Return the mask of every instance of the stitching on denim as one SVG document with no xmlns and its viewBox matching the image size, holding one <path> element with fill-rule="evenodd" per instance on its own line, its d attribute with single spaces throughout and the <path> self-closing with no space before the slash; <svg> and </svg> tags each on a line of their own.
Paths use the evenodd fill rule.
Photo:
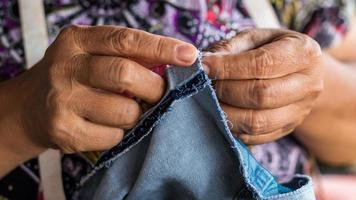
<svg viewBox="0 0 356 200">
<path fill-rule="evenodd" d="M 170 110 L 172 105 L 177 101 L 194 95 L 211 83 L 206 77 L 205 73 L 201 67 L 199 67 L 198 71 L 190 78 L 168 93 L 152 111 L 145 117 L 130 131 L 128 133 L 119 144 L 115 146 L 101 155 L 98 161 L 94 166 L 92 170 L 85 176 L 81 180 L 78 186 L 78 188 L 82 186 L 85 182 L 99 170 L 104 167 L 109 167 L 116 158 L 128 151 L 137 144 L 149 134 L 151 133 L 154 127 L 158 125 L 160 121 L 164 118 L 165 114 Z M 196 64 L 199 66 L 201 66 L 201 54 L 199 54 Z"/>
<path fill-rule="evenodd" d="M 309 182 L 299 188 L 291 190 L 290 189 L 283 186 L 279 184 L 275 178 L 262 166 L 261 166 L 249 152 L 247 148 L 240 140 L 235 138 L 232 134 L 228 127 L 226 117 L 223 111 L 218 102 L 218 100 L 215 92 L 211 85 L 208 85 L 216 105 L 216 107 L 220 115 L 220 120 L 224 125 L 224 129 L 223 133 L 226 138 L 230 144 L 232 149 L 235 149 L 234 153 L 236 154 L 239 159 L 240 165 L 239 167 L 242 174 L 246 183 L 247 187 L 252 193 L 254 199 L 273 199 L 283 197 L 289 198 L 294 196 L 298 193 L 303 193 L 303 194 L 311 188 L 310 184 L 308 184 L 312 181 L 308 178 Z M 265 184 L 264 189 L 255 185 L 251 178 L 252 177 L 256 177 L 256 170 L 252 171 L 252 175 L 248 169 L 249 167 L 247 160 L 251 159 L 257 163 L 259 169 L 264 171 L 266 175 L 270 175 L 273 179 L 268 183 L 270 183 L 267 188 Z M 287 191 L 289 192 L 282 193 L 281 189 L 288 189 L 291 191 Z M 245 154 L 241 151 L 246 151 L 248 156 L 246 157 L 242 156 Z M 273 194 L 275 190 L 279 194 Z M 274 185 L 271 189 L 270 187 Z M 298 176 L 295 177 L 298 178 Z"/>
<path fill-rule="evenodd" d="M 262 186 L 255 185 L 256 180 L 251 179 L 258 172 L 268 176 L 273 176 L 262 166 L 261 167 L 250 153 L 246 146 L 232 135 L 228 127 L 226 117 L 218 102 L 218 100 L 213 88 L 212 88 L 210 80 L 202 69 L 201 60 L 201 53 L 197 62 L 199 68 L 196 74 L 167 94 L 160 103 L 139 122 L 137 126 L 128 133 L 124 138 L 122 142 L 102 155 L 97 163 L 89 174 L 81 180 L 79 187 L 82 185 L 99 170 L 104 167 L 109 167 L 114 160 L 137 144 L 146 136 L 151 133 L 153 129 L 164 117 L 174 103 L 182 99 L 187 98 L 196 94 L 201 90 L 208 86 L 215 104 L 220 116 L 220 120 L 223 124 L 224 129 L 223 134 L 230 144 L 235 154 L 239 159 L 240 165 L 239 164 L 240 171 L 244 178 L 246 189 L 250 191 L 254 199 L 277 199 L 283 197 L 289 197 L 297 195 L 302 195 L 310 189 L 311 180 L 307 178 L 308 182 L 298 189 L 282 194 L 279 188 L 283 187 L 272 177 L 269 182 L 262 182 Z M 249 166 L 248 163 L 251 158 L 257 165 L 258 167 L 252 171 L 248 170 Z M 245 153 L 248 157 L 243 157 Z"/>
<path fill-rule="evenodd" d="M 278 194 L 273 196 L 267 197 L 262 198 L 265 199 L 271 200 L 275 199 L 279 199 L 283 198 L 285 199 L 292 196 L 293 198 L 297 199 L 301 199 L 301 197 L 305 197 L 307 195 L 314 195 L 310 200 L 314 200 L 315 198 L 314 191 L 313 193 L 313 188 L 311 178 L 305 175 L 296 174 L 292 180 L 292 181 L 304 179 L 305 182 L 306 180 L 306 183 L 300 187 L 288 193 Z"/>
<path fill-rule="evenodd" d="M 239 141 L 236 140 L 233 136 L 230 130 L 227 125 L 227 119 L 223 111 L 218 102 L 218 99 L 215 92 L 214 91 L 213 87 L 209 84 L 209 89 L 210 91 L 215 104 L 216 108 L 218 111 L 220 119 L 219 120 L 223 123 L 223 127 L 224 129 L 223 134 L 231 146 L 230 146 L 235 154 L 239 159 L 239 163 L 240 163 L 239 167 L 239 171 L 240 171 L 243 177 L 246 184 L 246 189 L 247 189 L 251 192 L 254 199 L 261 199 L 261 196 L 258 190 L 253 184 L 248 177 L 252 174 L 249 174 L 247 170 L 246 170 L 248 166 L 245 161 L 245 157 L 244 159 L 243 154 L 240 149 L 241 148 L 245 148 L 243 144 Z"/>
<path fill-rule="evenodd" d="M 138 124 L 119 144 L 103 154 L 100 158 L 95 166 L 99 166 L 109 161 L 116 156 L 141 140 L 145 136 L 151 132 L 152 130 L 158 123 L 163 114 L 167 112 L 168 108 L 171 106 L 174 101 L 184 98 L 188 97 L 197 93 L 201 88 L 205 87 L 207 81 L 201 77 L 203 77 L 203 73 L 198 73 L 195 78 L 180 87 L 176 89 L 171 91 L 166 97 L 159 105 L 156 109 L 154 109 L 152 113 L 144 119 L 143 123 Z"/>
</svg>

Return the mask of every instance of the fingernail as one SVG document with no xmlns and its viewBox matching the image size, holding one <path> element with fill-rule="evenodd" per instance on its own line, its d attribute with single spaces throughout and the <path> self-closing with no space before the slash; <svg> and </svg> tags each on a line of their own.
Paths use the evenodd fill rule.
<svg viewBox="0 0 356 200">
<path fill-rule="evenodd" d="M 210 68 L 209 70 L 209 68 L 206 64 L 202 63 L 203 69 L 205 72 L 205 73 L 209 75 Z"/>
<path fill-rule="evenodd" d="M 182 61 L 184 62 L 193 63 L 195 60 L 197 56 L 197 50 L 193 47 L 190 45 L 181 45 L 176 48 L 177 53 L 177 58 Z"/>
</svg>

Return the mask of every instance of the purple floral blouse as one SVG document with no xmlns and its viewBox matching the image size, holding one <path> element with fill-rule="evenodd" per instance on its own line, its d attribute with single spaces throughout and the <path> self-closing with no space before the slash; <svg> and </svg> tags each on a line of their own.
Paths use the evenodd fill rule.
<svg viewBox="0 0 356 200">
<path fill-rule="evenodd" d="M 193 43 L 200 48 L 204 48 L 225 38 L 231 37 L 248 28 L 254 27 L 254 23 L 245 8 L 241 0 L 107 0 L 44 0 L 48 31 L 50 42 L 52 42 L 63 26 L 70 24 L 95 25 L 109 24 L 142 29 L 152 33 L 170 36 Z M 349 21 L 348 13 L 350 9 L 350 0 L 270 0 L 281 23 L 287 28 L 308 34 L 319 42 L 321 46 L 325 48 L 340 40 L 346 33 Z M 15 77 L 24 71 L 25 62 L 20 20 L 17 0 L 0 0 L 0 82 Z M 254 146 L 252 150 L 255 157 L 281 181 L 287 180 L 296 173 L 309 173 L 308 155 L 293 137 L 289 136 L 277 141 L 262 145 Z M 36 158 L 21 165 L 0 181 L 0 200 L 37 199 L 43 199 L 37 160 Z M 67 199 L 71 199 L 72 192 L 78 180 L 90 170 L 87 158 L 77 154 L 62 156 L 63 181 Z"/>
</svg>

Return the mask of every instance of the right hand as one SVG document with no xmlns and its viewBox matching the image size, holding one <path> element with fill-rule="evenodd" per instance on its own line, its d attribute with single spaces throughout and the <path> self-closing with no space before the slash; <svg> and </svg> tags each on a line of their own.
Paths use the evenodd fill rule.
<svg viewBox="0 0 356 200">
<path fill-rule="evenodd" d="M 161 77 L 147 68 L 162 64 L 171 64 L 185 66 L 192 64 L 196 58 L 196 50 L 193 45 L 171 38 L 151 34 L 143 31 L 126 28 L 110 26 L 87 27 L 77 26 L 70 26 L 63 29 L 55 41 L 47 50 L 43 59 L 30 70 L 19 77 L 18 81 L 12 82 L 22 85 L 23 90 L 19 99 L 23 99 L 19 110 L 20 126 L 26 141 L 37 148 L 43 149 L 50 148 L 57 148 L 66 153 L 107 149 L 117 144 L 122 138 L 125 130 L 134 126 L 142 112 L 138 103 L 133 99 L 126 97 L 123 93 L 132 95 L 150 104 L 156 103 L 163 95 L 165 87 L 165 82 Z"/>
</svg>

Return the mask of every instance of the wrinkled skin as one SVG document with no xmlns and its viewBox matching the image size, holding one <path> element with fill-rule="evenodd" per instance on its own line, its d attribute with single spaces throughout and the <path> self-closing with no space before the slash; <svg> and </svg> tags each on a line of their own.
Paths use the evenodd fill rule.
<svg viewBox="0 0 356 200">
<path fill-rule="evenodd" d="M 122 139 L 124 131 L 134 126 L 142 113 L 142 107 L 131 96 L 135 97 L 148 104 L 155 104 L 162 96 L 165 89 L 165 82 L 160 76 L 149 70 L 150 67 L 165 64 L 188 66 L 195 62 L 197 50 L 193 45 L 171 38 L 149 34 L 143 31 L 113 26 L 84 27 L 80 26 L 69 26 L 62 31 L 54 42 L 47 50 L 44 56 L 33 68 L 19 76 L 0 85 L 0 138 L 0 158 L 9 162 L 0 163 L 0 177 L 24 161 L 34 157 L 48 148 L 56 148 L 68 153 L 109 149 Z M 257 144 L 273 141 L 289 133 L 300 124 L 310 111 L 323 86 L 320 63 L 321 53 L 320 48 L 316 42 L 303 34 L 284 30 L 275 30 L 253 29 L 242 33 L 230 40 L 219 43 L 211 48 L 211 52 L 205 54 L 203 62 L 208 73 L 214 80 L 214 85 L 221 104 L 231 124 L 231 130 L 247 144 Z"/>
<path fill-rule="evenodd" d="M 214 80 L 214 85 L 218 97 L 231 125 L 231 130 L 247 144 L 259 144 L 274 141 L 292 132 L 304 119 L 310 112 L 319 94 L 323 88 L 323 82 L 321 62 L 322 53 L 320 47 L 314 40 L 303 34 L 286 30 L 252 29 L 241 33 L 228 41 L 224 41 L 210 48 L 203 61 L 210 77 Z"/>
<path fill-rule="evenodd" d="M 30 70 L 22 75 L 19 82 L 25 82 L 32 83 L 23 88 L 26 92 L 20 98 L 30 97 L 18 112 L 21 119 L 19 125 L 22 130 L 20 138 L 25 138 L 29 146 L 34 146 L 39 149 L 43 149 L 51 147 L 60 149 L 65 153 L 108 149 L 116 144 L 122 139 L 124 131 L 134 126 L 143 111 L 140 106 L 134 99 L 129 98 L 127 94 L 138 98 L 149 104 L 155 104 L 162 96 L 165 89 L 164 79 L 147 68 L 162 64 L 173 64 L 183 66 L 191 65 L 196 59 L 196 49 L 193 45 L 167 37 L 153 35 L 143 31 L 113 26 L 84 27 L 76 26 L 69 26 L 62 31 L 51 46 L 47 50 L 42 60 Z"/>
</svg>

